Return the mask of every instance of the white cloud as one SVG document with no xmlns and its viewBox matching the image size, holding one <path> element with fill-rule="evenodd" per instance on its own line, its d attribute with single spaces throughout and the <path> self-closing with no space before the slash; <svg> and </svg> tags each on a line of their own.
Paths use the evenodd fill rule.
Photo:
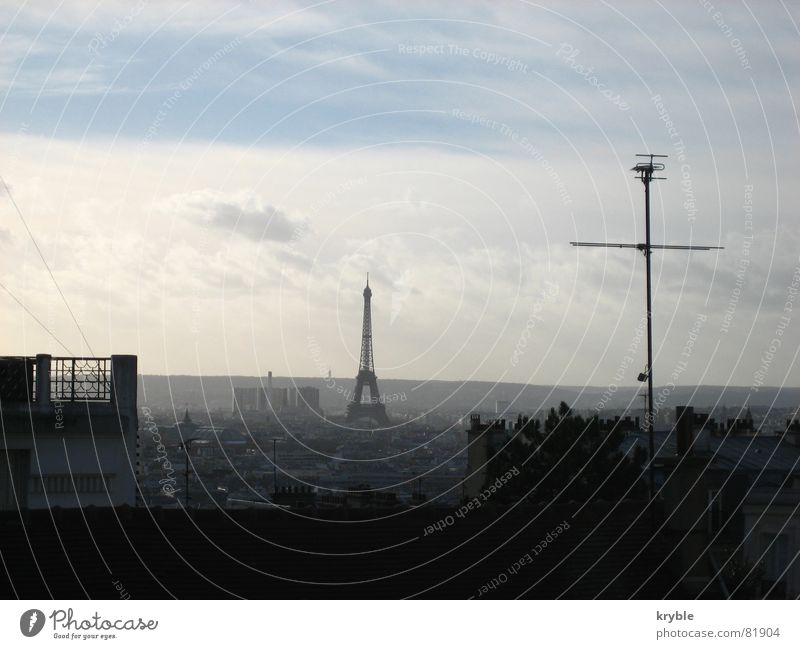
<svg viewBox="0 0 800 649">
<path fill-rule="evenodd" d="M 155 211 L 173 215 L 185 219 L 191 224 L 197 226 L 206 226 L 220 230 L 224 234 L 240 236 L 253 241 L 271 240 L 285 242 L 307 230 L 308 226 L 304 221 L 290 218 L 282 211 L 270 205 L 264 204 L 260 196 L 251 191 L 243 191 L 231 194 L 211 189 L 202 189 L 187 193 L 169 196 L 161 201 L 155 207 Z"/>
</svg>

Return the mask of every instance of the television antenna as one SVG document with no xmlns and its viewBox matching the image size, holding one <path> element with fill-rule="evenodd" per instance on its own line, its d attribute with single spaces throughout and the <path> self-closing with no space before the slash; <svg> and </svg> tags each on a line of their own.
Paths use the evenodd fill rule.
<svg viewBox="0 0 800 649">
<path fill-rule="evenodd" d="M 646 264 L 646 308 L 647 330 L 647 363 L 644 371 L 638 375 L 638 381 L 647 383 L 645 427 L 648 436 L 649 456 L 649 497 L 652 502 L 655 494 L 655 473 L 654 458 L 655 454 L 654 435 L 653 390 L 653 372 L 652 349 L 653 345 L 652 326 L 651 258 L 652 250 L 720 250 L 724 247 L 714 246 L 674 245 L 652 244 L 650 234 L 650 184 L 652 180 L 667 179 L 653 174 L 665 170 L 665 163 L 654 160 L 669 157 L 665 155 L 651 154 L 637 154 L 636 157 L 646 159 L 637 162 L 631 170 L 635 172 L 644 185 L 645 195 L 645 243 L 578 242 L 574 240 L 571 245 L 579 247 L 628 248 L 639 250 L 644 254 Z"/>
</svg>

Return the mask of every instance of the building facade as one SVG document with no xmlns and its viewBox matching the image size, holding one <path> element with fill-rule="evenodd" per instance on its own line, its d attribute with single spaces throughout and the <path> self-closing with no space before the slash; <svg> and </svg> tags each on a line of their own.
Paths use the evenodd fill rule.
<svg viewBox="0 0 800 649">
<path fill-rule="evenodd" d="M 75 358 L 38 355 L 34 357 L 0 357 L 0 408 L 2 412 L 2 436 L 0 440 L 0 509 L 30 509 L 68 507 L 135 505 L 137 501 L 138 446 L 137 389 L 137 356 L 116 355 L 109 358 Z"/>
<path fill-rule="evenodd" d="M 466 473 L 463 484 L 463 498 L 468 499 L 474 498 L 484 489 L 487 477 L 489 462 L 509 438 L 505 419 L 492 420 L 488 422 L 482 422 L 479 414 L 475 413 L 470 415 L 470 426 L 467 431 L 468 455 Z"/>
</svg>

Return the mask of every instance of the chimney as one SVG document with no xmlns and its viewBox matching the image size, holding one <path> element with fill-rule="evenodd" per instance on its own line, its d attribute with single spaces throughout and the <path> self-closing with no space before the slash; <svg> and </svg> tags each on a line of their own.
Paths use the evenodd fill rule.
<svg viewBox="0 0 800 649">
<path fill-rule="evenodd" d="M 682 457 L 691 454 L 692 450 L 693 437 L 694 415 L 693 407 L 689 406 L 677 406 L 676 409 L 675 425 L 676 437 L 677 455 Z"/>
<path fill-rule="evenodd" d="M 786 419 L 786 430 L 784 438 L 788 443 L 796 447 L 800 447 L 800 419 Z"/>
<path fill-rule="evenodd" d="M 51 356 L 44 354 L 37 354 L 36 359 L 36 399 L 40 407 L 48 407 L 50 403 L 50 378 Z"/>
<path fill-rule="evenodd" d="M 267 387 L 271 397 L 272 385 L 272 371 L 268 371 L 268 378 Z"/>
</svg>

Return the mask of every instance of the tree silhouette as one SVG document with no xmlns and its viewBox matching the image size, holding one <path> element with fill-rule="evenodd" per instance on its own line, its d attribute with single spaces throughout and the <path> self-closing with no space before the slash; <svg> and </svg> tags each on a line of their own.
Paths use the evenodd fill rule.
<svg viewBox="0 0 800 649">
<path fill-rule="evenodd" d="M 520 471 L 520 475 L 507 483 L 498 493 L 497 500 L 514 503 L 525 497 L 534 502 L 556 502 L 629 499 L 642 497 L 647 491 L 641 477 L 646 454 L 643 449 L 625 442 L 625 434 L 620 430 L 602 431 L 597 415 L 587 419 L 574 414 L 566 403 L 562 402 L 558 411 L 551 407 L 544 423 L 544 432 L 539 420 L 519 418 L 514 438 L 489 463 L 487 477 L 490 483 L 513 467 Z M 528 493 L 535 485 L 535 491 Z"/>
</svg>

